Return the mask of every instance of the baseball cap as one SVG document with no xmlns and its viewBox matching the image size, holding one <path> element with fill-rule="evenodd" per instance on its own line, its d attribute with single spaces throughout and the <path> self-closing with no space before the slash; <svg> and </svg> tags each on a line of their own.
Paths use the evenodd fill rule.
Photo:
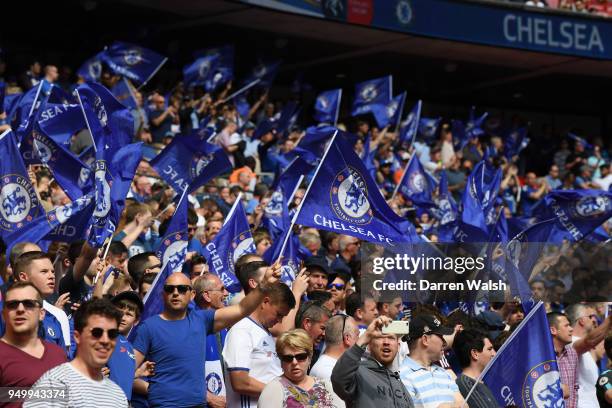
<svg viewBox="0 0 612 408">
<path fill-rule="evenodd" d="M 411 319 L 409 325 L 409 335 L 410 339 L 416 339 L 426 334 L 437 334 L 443 336 L 452 334 L 455 330 L 449 327 L 443 326 L 441 322 L 438 318 L 428 315 L 420 315 Z"/>
<path fill-rule="evenodd" d="M 142 313 L 144 308 L 143 303 L 137 293 L 133 291 L 124 291 L 111 298 L 111 303 L 116 304 L 123 300 L 127 300 L 132 302 L 136 304 L 138 308 L 140 313 Z"/>
<path fill-rule="evenodd" d="M 326 274 L 329 275 L 331 274 L 331 270 L 328 265 L 327 260 L 322 256 L 311 256 L 306 259 L 304 265 L 307 270 L 314 269 L 319 269 Z"/>
</svg>

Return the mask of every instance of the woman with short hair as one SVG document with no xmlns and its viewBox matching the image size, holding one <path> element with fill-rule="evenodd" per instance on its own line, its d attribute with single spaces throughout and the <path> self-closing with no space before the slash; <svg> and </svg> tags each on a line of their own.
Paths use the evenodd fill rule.
<svg viewBox="0 0 612 408">
<path fill-rule="evenodd" d="M 262 392 L 258 401 L 258 408 L 335 408 L 343 406 L 342 401 L 335 396 L 330 382 L 307 375 L 313 352 L 313 341 L 304 329 L 294 329 L 279 336 L 276 343 L 276 351 L 281 363 L 283 375 L 268 383 Z"/>
</svg>

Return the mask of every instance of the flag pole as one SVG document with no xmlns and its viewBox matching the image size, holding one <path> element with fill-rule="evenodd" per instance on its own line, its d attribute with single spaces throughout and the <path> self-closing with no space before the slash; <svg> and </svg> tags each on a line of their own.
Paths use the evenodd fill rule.
<svg viewBox="0 0 612 408">
<path fill-rule="evenodd" d="M 298 190 L 304 178 L 304 175 L 301 175 L 298 180 L 298 181 L 295 186 L 293 191 L 289 197 L 287 201 L 287 205 L 289 206 Z"/>
<path fill-rule="evenodd" d="M 74 92 L 79 102 L 84 118 L 85 122 L 90 134 L 94 151 L 97 152 L 97 148 L 92 130 L 87 117 L 78 89 L 74 89 L 76 90 Z"/>
<path fill-rule="evenodd" d="M 306 190 L 306 191 L 298 208 L 293 217 L 282 245 L 281 249 L 279 253 L 279 260 L 282 256 L 286 247 L 289 237 L 304 203 L 309 193 L 313 183 L 324 161 L 328 154 L 330 149 L 333 144 L 336 137 L 339 131 L 336 129 L 316 169 L 312 179 Z"/>
<path fill-rule="evenodd" d="M 164 59 L 151 74 L 137 89 L 138 90 L 139 90 L 146 85 L 151 78 L 157 73 L 166 62 L 168 58 L 166 56 Z"/>
<path fill-rule="evenodd" d="M 341 103 L 342 92 L 342 88 L 340 88 L 338 98 L 336 109 L 336 113 L 334 121 L 334 128 L 335 126 L 336 128 L 339 115 Z"/>
<path fill-rule="evenodd" d="M 257 83 L 261 82 L 261 79 L 256 79 L 242 88 L 231 94 L 219 102 L 220 103 L 224 103 L 230 100 L 249 89 L 257 84 Z"/>
<path fill-rule="evenodd" d="M 477 386 L 482 380 L 482 379 L 488 372 L 490 368 L 496 360 L 508 346 L 511 341 L 517 336 L 520 331 L 534 315 L 541 306 L 542 308 L 543 302 L 539 301 L 521 322 L 507 339 L 497 352 L 495 356 L 491 359 L 487 365 L 475 381 L 474 385 L 472 387 L 465 398 L 461 408 L 465 407 L 469 398 Z"/>
<path fill-rule="evenodd" d="M 36 92 L 35 97 L 29 112 L 28 115 L 28 121 L 32 114 L 38 101 L 42 87 L 43 83 L 43 80 L 41 80 L 39 84 L 38 88 Z"/>
</svg>

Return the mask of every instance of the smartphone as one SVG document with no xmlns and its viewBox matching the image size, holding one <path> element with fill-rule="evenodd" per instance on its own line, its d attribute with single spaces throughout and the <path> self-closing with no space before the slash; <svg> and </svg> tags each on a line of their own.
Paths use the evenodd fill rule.
<svg viewBox="0 0 612 408">
<path fill-rule="evenodd" d="M 394 320 L 386 326 L 382 328 L 382 334 L 391 334 L 404 335 L 409 334 L 409 323 L 405 321 Z"/>
</svg>

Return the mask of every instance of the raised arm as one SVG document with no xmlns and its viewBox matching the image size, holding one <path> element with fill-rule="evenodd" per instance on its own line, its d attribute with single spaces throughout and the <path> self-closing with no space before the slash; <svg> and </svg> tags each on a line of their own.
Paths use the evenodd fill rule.
<svg viewBox="0 0 612 408">
<path fill-rule="evenodd" d="M 573 346 L 577 353 L 581 354 L 591 350 L 599 343 L 604 340 L 610 328 L 611 323 L 612 315 L 609 315 L 601 325 L 594 329 L 588 334 L 584 337 L 574 342 Z"/>
<path fill-rule="evenodd" d="M 222 308 L 215 312 L 213 331 L 217 332 L 232 325 L 245 317 L 250 315 L 261 303 L 264 297 L 264 291 L 267 286 L 276 284 L 279 280 L 281 275 L 280 272 L 281 267 L 280 262 L 276 262 L 275 264 L 267 268 L 262 283 L 241 300 L 239 304 Z"/>
</svg>

